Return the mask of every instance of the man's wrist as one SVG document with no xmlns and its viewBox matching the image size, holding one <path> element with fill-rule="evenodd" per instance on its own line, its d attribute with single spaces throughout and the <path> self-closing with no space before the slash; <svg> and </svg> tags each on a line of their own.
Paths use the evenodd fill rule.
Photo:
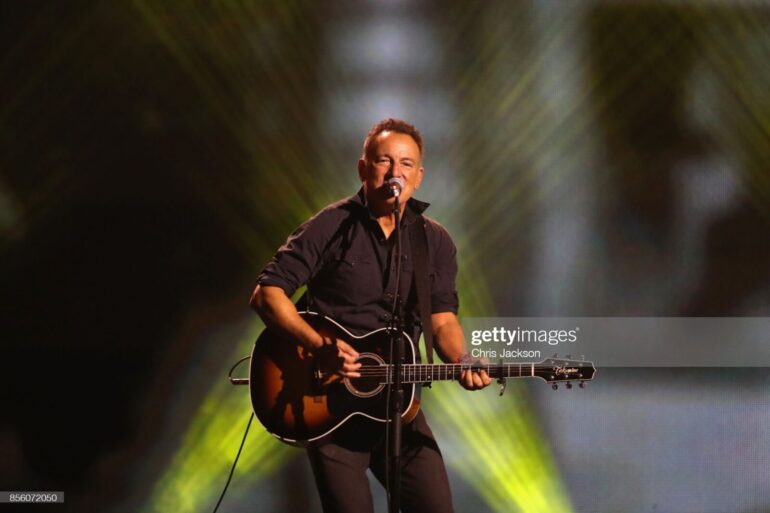
<svg viewBox="0 0 770 513">
<path fill-rule="evenodd" d="M 464 353 L 463 353 L 454 360 L 454 363 L 459 364 L 469 364 L 473 362 L 473 358 L 470 353 L 466 352 Z"/>
<path fill-rule="evenodd" d="M 334 337 L 329 336 L 320 334 L 316 332 L 316 337 L 314 337 L 311 343 L 310 350 L 313 351 L 319 351 L 330 348 L 335 345 L 335 341 Z"/>
</svg>

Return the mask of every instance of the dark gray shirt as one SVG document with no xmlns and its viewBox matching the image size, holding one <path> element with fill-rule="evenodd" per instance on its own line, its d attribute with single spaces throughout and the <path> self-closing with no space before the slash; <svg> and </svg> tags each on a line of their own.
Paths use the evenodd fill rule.
<svg viewBox="0 0 770 513">
<path fill-rule="evenodd" d="M 358 336 L 385 326 L 389 321 L 396 289 L 394 236 L 386 239 L 381 228 L 367 206 L 362 188 L 357 194 L 326 207 L 298 228 L 278 250 L 259 276 L 258 281 L 263 286 L 281 287 L 290 298 L 300 286 L 308 284 L 308 292 L 298 305 L 300 309 L 307 308 L 332 318 Z M 419 315 L 413 277 L 414 271 L 409 234 L 409 230 L 416 228 L 416 222 L 424 219 L 428 246 L 432 313 L 449 312 L 457 313 L 459 304 L 455 284 L 457 270 L 455 245 L 446 230 L 438 223 L 421 215 L 429 204 L 411 198 L 407 203 L 401 226 L 402 266 L 399 288 L 402 298 L 406 298 L 404 316 L 407 323 L 407 332 L 415 334 L 419 340 Z"/>
</svg>

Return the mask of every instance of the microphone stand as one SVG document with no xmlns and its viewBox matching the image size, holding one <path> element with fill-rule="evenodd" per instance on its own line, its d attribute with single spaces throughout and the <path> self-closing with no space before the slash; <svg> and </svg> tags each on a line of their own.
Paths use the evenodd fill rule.
<svg viewBox="0 0 770 513">
<path fill-rule="evenodd" d="M 388 498 L 389 513 L 398 513 L 400 508 L 401 484 L 401 463 L 402 415 L 404 399 L 404 393 L 402 385 L 402 367 L 404 356 L 404 348 L 402 307 L 400 293 L 401 263 L 402 259 L 401 244 L 400 194 L 395 194 L 394 216 L 396 221 L 394 231 L 396 254 L 396 264 L 393 269 L 396 273 L 393 309 L 390 322 L 389 334 L 391 350 L 391 358 L 392 378 L 389 383 L 390 406 L 388 428 L 389 448 L 388 483 L 389 481 Z"/>
</svg>

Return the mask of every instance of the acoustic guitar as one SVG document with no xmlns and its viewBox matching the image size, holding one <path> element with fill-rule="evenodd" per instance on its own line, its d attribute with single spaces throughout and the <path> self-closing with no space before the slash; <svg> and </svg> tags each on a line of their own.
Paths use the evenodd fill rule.
<svg viewBox="0 0 770 513">
<path fill-rule="evenodd" d="M 267 329 L 258 337 L 251 356 L 249 382 L 251 401 L 256 416 L 267 430 L 278 439 L 289 444 L 300 445 L 317 440 L 331 433 L 354 415 L 360 415 L 378 422 L 387 423 L 387 389 L 392 380 L 393 366 L 389 362 L 390 328 L 377 329 L 362 336 L 354 335 L 332 319 L 312 312 L 300 313 L 321 335 L 342 339 L 356 349 L 360 356 L 360 378 L 344 378 L 319 366 L 316 358 L 298 343 L 284 338 Z M 536 363 L 462 364 L 418 364 L 415 343 L 408 334 L 402 332 L 405 342 L 405 358 L 403 367 L 404 405 L 403 418 L 408 424 L 419 412 L 419 401 L 416 397 L 416 386 L 438 381 L 457 380 L 463 371 L 469 368 L 476 372 L 483 370 L 504 385 L 507 378 L 539 378 L 555 385 L 564 381 L 569 389 L 574 381 L 583 387 L 583 383 L 594 378 L 595 368 L 592 362 L 554 357 Z"/>
</svg>

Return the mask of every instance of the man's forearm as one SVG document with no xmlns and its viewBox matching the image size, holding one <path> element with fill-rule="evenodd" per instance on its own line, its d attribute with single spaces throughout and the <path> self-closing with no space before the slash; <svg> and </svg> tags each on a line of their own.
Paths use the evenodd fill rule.
<svg viewBox="0 0 770 513">
<path fill-rule="evenodd" d="M 323 346 L 323 339 L 298 313 L 295 306 L 280 287 L 258 285 L 251 298 L 250 304 L 263 320 L 267 327 L 292 340 L 296 341 L 306 348 L 312 351 Z"/>
<path fill-rule="evenodd" d="M 466 349 L 463 332 L 455 314 L 450 312 L 433 314 L 432 321 L 437 349 L 444 362 L 459 362 L 463 360 L 466 353 Z M 458 382 L 465 388 L 469 390 L 479 390 L 489 385 L 492 381 L 484 369 L 476 371 L 469 368 L 461 372 Z"/>
<path fill-rule="evenodd" d="M 460 361 L 467 351 L 461 326 L 460 325 L 455 315 L 447 313 L 448 314 L 434 314 L 432 318 L 436 348 L 442 360 L 449 363 Z"/>
</svg>

